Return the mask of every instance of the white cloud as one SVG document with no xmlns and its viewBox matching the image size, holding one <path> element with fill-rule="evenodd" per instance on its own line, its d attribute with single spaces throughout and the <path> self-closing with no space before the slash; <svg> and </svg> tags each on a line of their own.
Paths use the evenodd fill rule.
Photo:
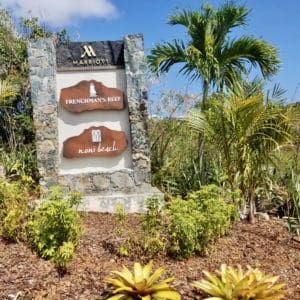
<svg viewBox="0 0 300 300">
<path fill-rule="evenodd" d="M 111 2 L 111 0 L 2 0 L 1 2 L 3 7 L 9 9 L 15 17 L 26 17 L 31 16 L 38 17 L 43 22 L 52 26 L 63 26 L 75 23 L 80 19 L 93 17 L 110 19 L 117 16 L 117 9 Z"/>
</svg>

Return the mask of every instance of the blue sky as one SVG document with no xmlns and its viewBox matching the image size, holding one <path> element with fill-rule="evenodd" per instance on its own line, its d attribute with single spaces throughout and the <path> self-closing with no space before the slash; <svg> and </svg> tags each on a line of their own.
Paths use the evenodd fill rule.
<svg viewBox="0 0 300 300">
<path fill-rule="evenodd" d="M 111 40 L 118 40 L 129 34 L 140 33 L 144 34 L 145 49 L 146 53 L 157 43 L 163 41 L 171 41 L 175 38 L 185 38 L 185 33 L 182 27 L 178 26 L 173 27 L 167 24 L 168 16 L 175 12 L 177 7 L 184 8 L 199 9 L 203 1 L 194 0 L 86 0 L 0 0 L 3 6 L 9 9 L 16 16 L 28 16 L 29 9 L 32 15 L 36 15 L 47 24 L 57 28 L 66 27 L 72 39 L 80 41 Z M 248 22 L 248 26 L 241 30 L 234 32 L 238 36 L 242 34 L 247 34 L 266 40 L 278 49 L 280 59 L 282 63 L 280 71 L 270 82 L 269 87 L 278 82 L 281 87 L 287 90 L 285 95 L 288 101 L 300 101 L 300 0 L 245 0 L 235 2 L 239 4 L 245 4 L 251 11 Z M 176 69 L 168 75 L 163 77 L 160 85 L 153 88 L 178 89 L 187 87 L 187 79 L 177 74 Z M 191 93 L 201 93 L 201 82 L 195 82 L 188 88 Z M 218 0 L 207 0 L 206 2 L 216 7 L 225 2 Z"/>
</svg>

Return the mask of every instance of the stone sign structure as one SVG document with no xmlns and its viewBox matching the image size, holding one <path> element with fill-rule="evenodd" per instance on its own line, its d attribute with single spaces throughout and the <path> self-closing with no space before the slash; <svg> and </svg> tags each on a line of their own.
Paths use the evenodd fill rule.
<svg viewBox="0 0 300 300">
<path fill-rule="evenodd" d="M 147 90 L 145 82 L 145 67 L 142 35 L 129 35 L 120 41 L 76 42 L 56 45 L 53 39 L 43 39 L 28 42 L 31 89 L 34 114 L 38 166 L 41 177 L 40 183 L 47 188 L 59 184 L 81 192 L 84 196 L 84 208 L 91 211 L 113 212 L 116 204 L 121 203 L 129 213 L 143 211 L 145 199 L 154 194 L 160 194 L 158 190 L 150 186 L 150 152 L 146 126 L 147 110 Z"/>
</svg>

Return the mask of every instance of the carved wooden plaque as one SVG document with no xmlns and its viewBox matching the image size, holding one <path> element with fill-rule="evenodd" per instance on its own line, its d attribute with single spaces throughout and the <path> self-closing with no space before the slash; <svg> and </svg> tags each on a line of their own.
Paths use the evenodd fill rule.
<svg viewBox="0 0 300 300">
<path fill-rule="evenodd" d="M 97 156 L 101 156 L 108 157 L 120 155 L 127 147 L 128 143 L 125 133 L 121 131 L 110 130 L 110 129 L 104 126 L 98 126 L 100 127 L 93 126 L 83 131 L 83 133 L 78 136 L 75 136 L 67 139 L 63 144 L 63 156 L 67 158 L 90 157 Z"/>
<path fill-rule="evenodd" d="M 94 80 L 86 81 L 84 80 L 73 86 L 61 89 L 60 98 L 60 104 L 67 110 L 71 112 L 78 113 L 85 111 L 96 110 L 122 110 L 125 106 L 123 92 L 116 88 L 111 88 L 106 86 L 100 82 Z"/>
</svg>

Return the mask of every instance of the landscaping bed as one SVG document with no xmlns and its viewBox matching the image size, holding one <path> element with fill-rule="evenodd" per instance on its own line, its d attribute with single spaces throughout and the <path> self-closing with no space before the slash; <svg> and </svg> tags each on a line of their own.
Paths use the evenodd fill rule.
<svg viewBox="0 0 300 300">
<path fill-rule="evenodd" d="M 114 232 L 115 225 L 113 215 L 100 213 L 87 213 L 84 218 L 84 234 L 78 247 L 76 257 L 68 266 L 67 273 L 63 275 L 58 272 L 53 263 L 41 259 L 23 244 L 17 244 L 0 241 L 0 299 L 13 299 L 14 294 L 19 299 L 106 299 L 111 291 L 109 285 L 104 282 L 105 278 L 109 276 L 112 270 L 121 270 L 123 264 L 132 269 L 134 261 L 148 262 L 147 258 L 134 257 L 134 253 L 128 257 L 120 257 Z M 158 256 L 153 259 L 155 268 L 165 266 L 167 276 L 175 277 L 172 287 L 181 293 L 183 299 L 202 299 L 201 295 L 188 284 L 203 277 L 202 270 L 213 271 L 219 268 L 223 263 L 233 266 L 240 264 L 246 269 L 247 265 L 280 276 L 280 280 L 286 283 L 291 292 L 285 299 L 300 300 L 300 242 L 290 239 L 287 231 L 282 225 L 281 220 L 273 219 L 269 221 L 258 221 L 254 224 L 242 223 L 236 224 L 228 234 L 209 247 L 205 256 L 196 256 L 190 259 L 178 260 Z M 132 215 L 129 220 L 135 227 L 137 216 Z"/>
</svg>

